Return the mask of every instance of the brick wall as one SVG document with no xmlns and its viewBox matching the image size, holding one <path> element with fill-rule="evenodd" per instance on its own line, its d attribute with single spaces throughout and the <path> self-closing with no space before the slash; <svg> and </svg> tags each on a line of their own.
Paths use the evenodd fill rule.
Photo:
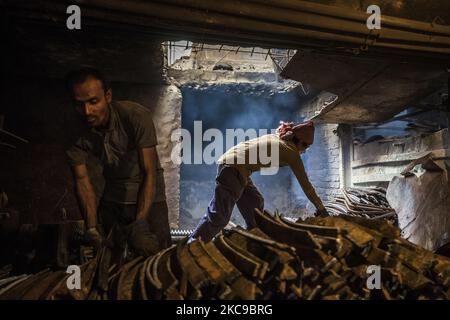
<svg viewBox="0 0 450 320">
<path fill-rule="evenodd" d="M 313 144 L 302 157 L 308 176 L 318 195 L 324 201 L 330 200 L 340 191 L 340 145 L 339 138 L 337 134 L 337 124 L 321 124 L 315 123 L 315 140 Z M 325 101 L 330 97 L 330 93 L 322 92 L 304 104 L 297 113 L 298 121 L 309 119 L 323 106 Z M 314 206 L 308 201 L 301 188 L 296 180 L 295 176 L 292 176 L 292 199 L 296 207 L 306 207 L 309 212 L 315 212 Z"/>
</svg>

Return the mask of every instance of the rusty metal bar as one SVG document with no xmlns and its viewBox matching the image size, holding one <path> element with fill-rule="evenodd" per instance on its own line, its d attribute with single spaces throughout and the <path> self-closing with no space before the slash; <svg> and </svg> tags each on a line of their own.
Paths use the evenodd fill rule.
<svg viewBox="0 0 450 320">
<path fill-rule="evenodd" d="M 147 1 L 147 2 L 138 1 L 96 0 L 89 1 L 81 0 L 81 4 L 87 7 L 86 16 L 91 14 L 89 8 L 106 9 L 110 10 L 103 12 L 98 11 L 94 13 L 98 19 L 110 19 L 121 20 L 131 25 L 141 24 L 152 28 L 146 31 L 164 33 L 170 36 L 183 33 L 188 37 L 198 34 L 206 38 L 237 43 L 247 42 L 253 46 L 264 42 L 266 47 L 295 48 L 305 47 L 318 49 L 326 47 L 352 48 L 356 49 L 364 45 L 368 36 L 367 31 L 363 34 L 348 32 L 343 34 L 338 27 L 331 29 L 323 29 L 316 27 L 281 23 L 273 20 L 269 17 L 257 19 L 228 13 L 217 13 L 213 10 L 187 8 L 182 5 L 176 6 L 164 3 Z M 383 37 L 378 37 L 371 47 L 375 54 L 392 51 L 398 55 L 402 56 L 414 54 L 427 59 L 431 59 L 433 54 L 439 58 L 450 53 L 450 44 L 447 44 L 447 37 L 425 35 L 429 30 L 414 33 L 398 30 L 383 28 Z M 8 1 L 9 7 L 29 5 L 22 2 L 17 4 Z M 406 36 L 399 40 L 397 35 L 412 35 L 414 40 L 410 42 Z M 384 38 L 384 34 L 391 34 L 392 38 Z M 119 16 L 113 13 L 121 12 Z M 39 1 L 40 4 L 46 1 Z"/>
<path fill-rule="evenodd" d="M 411 41 L 446 45 L 450 44 L 450 27 L 444 26 L 437 26 L 441 31 L 444 37 L 435 34 L 431 37 L 426 33 L 430 33 L 430 25 L 423 23 L 420 28 L 413 29 L 413 32 L 393 28 L 388 25 L 383 25 L 382 33 L 376 30 L 369 30 L 366 25 L 367 14 L 360 13 L 360 21 L 354 21 L 344 17 L 338 17 L 331 15 L 326 16 L 316 13 L 305 12 L 300 10 L 285 9 L 280 7 L 268 6 L 262 3 L 251 3 L 234 0 L 229 0 L 225 2 L 207 2 L 200 0 L 164 0 L 164 3 L 171 3 L 178 6 L 185 6 L 195 9 L 213 11 L 220 13 L 224 13 L 235 16 L 263 20 L 285 25 L 296 26 L 307 29 L 316 29 L 339 30 L 340 33 L 359 34 L 370 37 L 378 41 L 389 40 L 406 40 Z M 339 7 L 327 6 L 333 10 L 340 9 Z M 409 23 L 405 25 L 410 27 Z M 406 20 L 407 23 L 412 21 Z"/>
</svg>

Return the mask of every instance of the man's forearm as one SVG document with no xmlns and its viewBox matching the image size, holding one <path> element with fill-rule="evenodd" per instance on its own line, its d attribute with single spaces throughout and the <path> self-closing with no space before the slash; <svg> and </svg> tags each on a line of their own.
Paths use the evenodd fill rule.
<svg viewBox="0 0 450 320">
<path fill-rule="evenodd" d="M 83 214 L 88 229 L 96 226 L 97 224 L 96 196 L 92 186 L 89 181 L 78 180 L 76 183 L 76 187 L 79 204 Z"/>
<path fill-rule="evenodd" d="M 305 193 L 310 201 L 313 203 L 316 208 L 316 209 L 321 210 L 325 209 L 323 203 L 320 198 L 315 191 L 315 190 L 312 186 L 311 189 L 307 192 L 305 192 Z"/>
<path fill-rule="evenodd" d="M 139 192 L 138 198 L 137 209 L 136 220 L 145 219 L 148 217 L 153 201 L 155 193 L 155 175 L 150 174 L 146 174 L 141 185 Z"/>
<path fill-rule="evenodd" d="M 296 177 L 300 185 L 308 199 L 311 201 L 318 210 L 323 210 L 324 208 L 323 204 L 321 200 L 318 196 L 314 188 L 310 182 L 307 176 L 302 163 L 297 163 L 297 165 L 293 166 L 293 170 Z"/>
<path fill-rule="evenodd" d="M 318 210 L 323 210 L 324 206 L 320 198 L 317 194 L 314 187 L 312 185 L 307 177 L 305 175 L 305 178 L 300 181 L 299 182 L 304 192 L 307 197 L 313 204 Z"/>
</svg>

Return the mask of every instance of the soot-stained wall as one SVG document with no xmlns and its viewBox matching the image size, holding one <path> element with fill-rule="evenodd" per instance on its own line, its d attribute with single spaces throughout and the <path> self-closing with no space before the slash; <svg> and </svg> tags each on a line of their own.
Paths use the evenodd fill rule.
<svg viewBox="0 0 450 320">
<path fill-rule="evenodd" d="M 164 60 L 160 42 L 141 34 L 118 30 L 111 26 L 108 32 L 93 27 L 74 32 L 53 25 L 42 25 L 9 18 L 3 38 L 8 49 L 1 52 L 1 76 L 3 92 L 1 96 L 0 113 L 4 115 L 4 128 L 28 140 L 28 144 L 11 141 L 17 149 L 0 146 L 0 188 L 6 192 L 9 198 L 9 205 L 20 212 L 21 222 L 52 223 L 62 220 L 61 208 L 65 208 L 69 219 L 81 219 L 73 189 L 73 179 L 64 152 L 82 127 L 73 109 L 64 86 L 64 76 L 68 71 L 84 66 L 94 67 L 102 71 L 111 82 L 114 99 L 135 101 L 152 110 L 159 143 L 158 150 L 162 165 L 165 170 L 166 186 L 171 226 L 176 227 L 178 222 L 179 186 L 179 166 L 172 165 L 170 158 L 172 144 L 169 138 L 172 131 L 180 126 L 181 94 L 178 88 L 167 83 L 163 74 Z M 8 139 L 2 134 L 1 141 Z"/>
<path fill-rule="evenodd" d="M 65 207 L 69 219 L 81 219 L 73 190 L 73 178 L 64 152 L 80 130 L 81 124 L 78 116 L 74 111 L 66 94 L 61 79 L 37 79 L 21 77 L 7 87 L 9 94 L 5 99 L 2 112 L 5 116 L 5 129 L 29 140 L 28 144 L 14 142 L 16 149 L 2 147 L 0 161 L 1 168 L 0 175 L 1 186 L 8 194 L 11 206 L 21 211 L 22 222 L 50 223 L 61 220 L 61 208 Z M 152 110 L 158 139 L 158 153 L 165 172 L 166 193 L 170 210 L 170 220 L 173 227 L 177 227 L 179 196 L 179 166 L 174 165 L 170 159 L 172 144 L 169 138 L 172 131 L 179 128 L 181 121 L 181 94 L 179 89 L 172 85 L 152 86 L 112 82 L 113 98 L 119 100 L 133 100 Z M 101 191 L 101 173 L 97 170 L 91 172 L 93 180 Z"/>
</svg>

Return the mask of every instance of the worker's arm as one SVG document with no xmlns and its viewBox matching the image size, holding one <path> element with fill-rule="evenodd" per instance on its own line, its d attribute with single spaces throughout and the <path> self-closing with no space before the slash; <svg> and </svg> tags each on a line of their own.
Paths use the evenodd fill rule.
<svg viewBox="0 0 450 320">
<path fill-rule="evenodd" d="M 321 211 L 325 210 L 324 206 L 321 200 L 317 195 L 315 190 L 308 178 L 302 161 L 298 156 L 296 160 L 291 162 L 291 168 L 295 175 L 299 183 L 308 199 L 313 203 L 317 210 Z"/>
<path fill-rule="evenodd" d="M 159 243 L 157 237 L 150 230 L 149 223 L 149 215 L 152 205 L 155 193 L 156 177 L 156 150 L 154 146 L 149 148 L 140 148 L 138 152 L 140 167 L 144 174 L 143 180 L 140 186 L 138 197 L 136 220 L 131 225 L 131 231 L 129 237 L 129 242 L 131 249 L 139 255 L 146 257 L 159 251 Z"/>
<path fill-rule="evenodd" d="M 136 220 L 131 226 L 131 230 L 129 238 L 129 242 L 131 250 L 142 256 L 148 256 L 159 251 L 160 248 L 158 239 L 150 227 L 151 216 L 149 217 L 155 195 L 156 183 L 156 177 L 157 155 L 156 148 L 157 142 L 155 130 L 150 112 L 140 109 L 136 113 L 130 120 L 133 125 L 135 142 L 138 152 L 140 169 L 143 174 L 143 179 L 140 186 L 138 195 L 137 204 Z"/>
<path fill-rule="evenodd" d="M 155 146 L 150 148 L 140 148 L 138 152 L 139 156 L 139 161 L 141 169 L 144 175 L 142 183 L 141 183 L 138 196 L 136 220 L 140 220 L 148 218 L 155 194 L 156 180 L 156 150 Z"/>
<path fill-rule="evenodd" d="M 92 185 L 89 178 L 87 168 L 85 164 L 81 164 L 73 166 L 73 170 L 75 178 L 76 193 L 78 198 L 78 202 L 86 223 L 88 229 L 96 227 L 97 223 L 96 196 Z"/>
</svg>

